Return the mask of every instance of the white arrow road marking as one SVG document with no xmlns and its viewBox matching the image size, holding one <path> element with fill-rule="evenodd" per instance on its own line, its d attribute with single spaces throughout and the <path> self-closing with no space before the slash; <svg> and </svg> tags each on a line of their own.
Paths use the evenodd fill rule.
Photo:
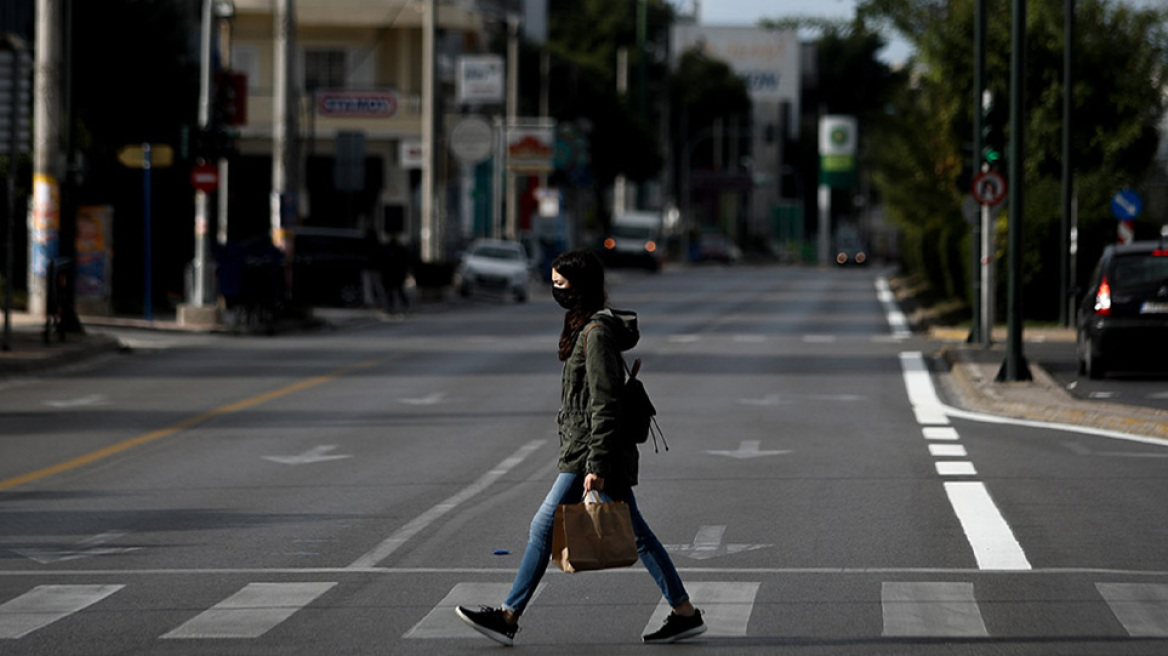
<svg viewBox="0 0 1168 656">
<path fill-rule="evenodd" d="M 310 464 L 327 461 L 343 459 L 353 457 L 350 455 L 328 455 L 328 453 L 338 447 L 334 445 L 320 445 L 310 450 L 298 455 L 284 456 L 263 456 L 264 459 L 283 464 L 291 465 Z"/>
<path fill-rule="evenodd" d="M 434 405 L 440 403 L 444 400 L 445 393 L 441 392 L 435 392 L 424 397 L 412 398 L 405 398 L 399 399 L 399 402 L 408 405 Z"/>
<path fill-rule="evenodd" d="M 692 543 L 688 545 L 665 545 L 668 551 L 684 555 L 692 559 L 701 560 L 774 546 L 770 544 L 723 544 L 722 540 L 726 529 L 725 525 L 703 525 L 699 529 Z"/>
<path fill-rule="evenodd" d="M 60 400 L 47 400 L 42 403 L 50 407 L 62 409 L 68 408 L 105 405 L 109 403 L 104 395 L 96 394 L 76 399 Z"/>
<path fill-rule="evenodd" d="M 760 441 L 754 440 L 743 440 L 737 451 L 719 450 L 710 450 L 706 452 L 713 455 L 727 456 L 738 459 L 745 459 L 765 456 L 780 455 L 792 452 L 789 450 L 772 450 L 764 451 L 760 450 Z"/>
<path fill-rule="evenodd" d="M 87 538 L 78 543 L 76 547 L 64 549 L 42 548 L 12 549 L 13 552 L 42 564 L 47 564 L 96 556 L 121 554 L 139 550 L 141 547 L 108 547 L 100 546 L 126 536 L 125 532 L 112 531 Z"/>
</svg>

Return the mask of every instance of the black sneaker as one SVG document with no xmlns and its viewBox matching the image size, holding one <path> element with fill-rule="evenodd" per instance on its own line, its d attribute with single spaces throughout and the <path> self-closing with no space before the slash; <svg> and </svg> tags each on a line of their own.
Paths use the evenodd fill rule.
<svg viewBox="0 0 1168 656">
<path fill-rule="evenodd" d="M 518 625 L 506 622 L 503 609 L 481 606 L 479 610 L 473 610 L 464 606 L 457 606 L 456 613 L 461 620 L 480 633 L 506 646 L 512 646 L 514 637 L 518 629 Z"/>
<path fill-rule="evenodd" d="M 661 644 L 674 642 L 702 634 L 708 629 L 703 621 L 701 611 L 696 609 L 692 616 L 683 616 L 672 612 L 668 615 L 662 628 L 655 632 L 642 636 L 643 642 Z"/>
</svg>

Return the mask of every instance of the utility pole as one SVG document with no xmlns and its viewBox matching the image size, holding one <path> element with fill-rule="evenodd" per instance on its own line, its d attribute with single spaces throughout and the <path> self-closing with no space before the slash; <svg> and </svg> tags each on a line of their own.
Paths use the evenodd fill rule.
<svg viewBox="0 0 1168 656">
<path fill-rule="evenodd" d="M 35 67 L 33 90 L 33 189 L 29 219 L 28 311 L 34 316 L 45 316 L 48 306 L 49 266 L 58 255 L 60 229 L 60 188 L 56 169 L 60 156 L 61 103 L 60 98 L 61 76 L 60 44 L 61 24 L 60 2 L 56 0 L 37 0 Z"/>
<path fill-rule="evenodd" d="M 505 135 L 513 128 L 517 122 L 519 83 L 519 44 L 520 20 L 519 16 L 508 16 L 507 76 Z M 505 239 L 518 239 L 518 220 L 517 185 L 516 174 L 511 171 L 505 171 Z"/>
<path fill-rule="evenodd" d="M 208 311 L 208 291 L 209 263 L 207 237 L 208 215 L 208 196 L 205 190 L 197 189 L 195 193 L 194 240 L 194 256 L 190 266 L 191 276 L 191 289 L 186 303 L 179 308 L 178 320 L 180 324 L 206 324 L 215 322 L 213 310 Z M 206 139 L 211 123 L 211 57 L 213 0 L 202 0 L 200 19 L 200 61 L 197 129 Z"/>
<path fill-rule="evenodd" d="M 1006 357 L 996 379 L 1000 382 L 1029 381 L 1031 377 L 1023 352 L 1023 315 L 1022 278 L 1025 172 L 1024 122 L 1025 98 L 1024 90 L 1026 11 L 1026 0 L 1012 0 L 1012 41 L 1010 91 L 1009 199 L 1008 204 L 1009 220 L 1008 239 L 1009 243 L 1008 316 Z"/>
<path fill-rule="evenodd" d="M 294 62 L 296 21 L 293 0 L 275 0 L 274 25 L 274 47 L 272 177 L 272 187 L 270 195 L 270 227 L 273 244 L 287 252 L 291 249 L 291 233 L 295 230 L 298 214 L 298 168 L 296 104 L 297 96 L 294 86 L 293 66 Z"/>
<path fill-rule="evenodd" d="M 438 182 L 439 142 L 438 138 L 439 120 L 437 103 L 438 97 L 436 62 L 437 0 L 426 0 L 423 22 L 422 93 L 423 99 L 422 134 L 425 162 L 422 172 L 421 209 L 422 213 L 421 242 L 421 258 L 424 263 L 437 263 L 444 259 L 444 236 L 441 207 L 437 192 L 439 187 Z"/>
</svg>

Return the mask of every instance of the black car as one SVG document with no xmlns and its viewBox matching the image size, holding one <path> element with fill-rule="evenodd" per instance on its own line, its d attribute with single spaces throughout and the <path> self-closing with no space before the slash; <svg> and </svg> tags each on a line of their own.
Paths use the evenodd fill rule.
<svg viewBox="0 0 1168 656">
<path fill-rule="evenodd" d="M 1168 365 L 1168 238 L 1156 243 L 1151 241 L 1109 246 L 1105 249 L 1091 277 L 1089 285 L 1078 309 L 1077 324 L 1077 350 L 1081 373 L 1093 379 L 1101 378 L 1110 371 Z"/>
</svg>

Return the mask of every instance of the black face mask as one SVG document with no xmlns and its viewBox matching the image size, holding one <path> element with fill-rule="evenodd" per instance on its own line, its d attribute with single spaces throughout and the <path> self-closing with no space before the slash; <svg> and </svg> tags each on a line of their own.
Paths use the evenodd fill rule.
<svg viewBox="0 0 1168 656">
<path fill-rule="evenodd" d="M 552 292 L 553 298 L 562 308 L 570 310 L 576 307 L 580 300 L 580 296 L 578 292 L 570 288 L 553 287 Z"/>
</svg>

